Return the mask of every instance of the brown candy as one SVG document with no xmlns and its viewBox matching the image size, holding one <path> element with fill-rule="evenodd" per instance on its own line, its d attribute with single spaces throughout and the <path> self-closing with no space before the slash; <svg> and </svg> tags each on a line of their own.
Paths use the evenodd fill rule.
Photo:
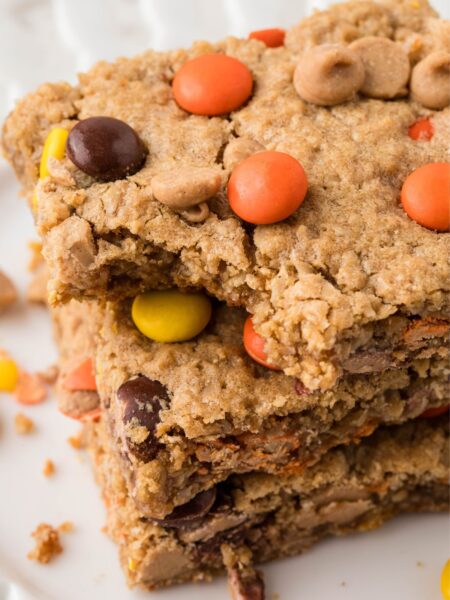
<svg viewBox="0 0 450 600">
<path fill-rule="evenodd" d="M 164 527 L 175 528 L 191 527 L 199 524 L 213 507 L 217 496 L 217 489 L 214 487 L 201 492 L 187 503 L 176 507 L 171 514 L 163 519 L 155 519 L 153 520 Z"/>
<path fill-rule="evenodd" d="M 102 181 L 111 181 L 124 178 L 133 174 L 141 168 L 147 155 L 147 150 L 135 131 L 126 123 L 118 119 L 103 116 L 88 118 L 79 122 L 70 132 L 67 141 L 67 156 L 83 172 Z"/>
<path fill-rule="evenodd" d="M 368 97 L 384 99 L 394 98 L 406 94 L 410 71 L 410 64 L 407 54 L 400 45 L 387 38 L 381 37 L 369 36 L 355 40 L 348 48 L 358 55 L 364 65 L 365 77 L 360 92 Z"/>
<path fill-rule="evenodd" d="M 127 447 L 129 452 L 141 460 L 147 462 L 154 459 L 160 447 L 159 443 L 155 435 L 156 428 L 160 421 L 160 410 L 170 401 L 167 389 L 159 382 L 143 376 L 139 376 L 123 383 L 117 391 L 118 398 L 123 404 L 122 418 L 125 425 Z"/>
<path fill-rule="evenodd" d="M 416 65 L 412 72 L 411 81 L 410 85 L 412 98 L 426 107 L 432 109 L 443 109 L 450 104 L 450 53 L 445 51 L 438 51 L 430 54 Z"/>
<path fill-rule="evenodd" d="M 301 98 L 314 104 L 329 106 L 335 105 L 350 100 L 362 86 L 364 79 L 364 69 L 360 57 L 347 48 L 339 45 L 321 45 L 313 48 L 302 55 L 294 73 L 294 87 Z"/>
</svg>

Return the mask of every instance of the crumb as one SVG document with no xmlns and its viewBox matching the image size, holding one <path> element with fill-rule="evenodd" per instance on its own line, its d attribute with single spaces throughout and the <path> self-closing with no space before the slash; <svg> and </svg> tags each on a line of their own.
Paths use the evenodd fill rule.
<svg viewBox="0 0 450 600">
<path fill-rule="evenodd" d="M 51 459 L 47 459 L 44 464 L 43 470 L 43 474 L 45 477 L 49 477 L 53 476 L 56 470 L 53 462 Z"/>
<path fill-rule="evenodd" d="M 346 585 L 346 581 L 342 581 L 340 584 L 341 587 L 346 587 L 347 583 Z"/>
<path fill-rule="evenodd" d="M 38 377 L 44 382 L 49 385 L 53 385 L 56 381 L 59 373 L 59 369 L 57 365 L 51 365 L 46 369 L 37 373 Z"/>
<path fill-rule="evenodd" d="M 31 272 L 35 271 L 44 261 L 42 254 L 42 246 L 41 242 L 36 241 L 32 241 L 28 243 L 28 247 L 31 252 L 31 257 L 28 266 L 28 270 Z"/>
<path fill-rule="evenodd" d="M 59 525 L 58 530 L 59 532 L 64 534 L 66 533 L 70 533 L 73 531 L 74 527 L 73 523 L 70 521 L 65 521 Z"/>
<path fill-rule="evenodd" d="M 48 391 L 45 384 L 37 374 L 31 374 L 24 371 L 21 371 L 19 375 L 19 379 L 14 392 L 16 398 L 19 403 L 28 405 L 42 403 L 47 397 Z"/>
<path fill-rule="evenodd" d="M 76 450 L 79 450 L 85 448 L 86 444 L 85 443 L 85 439 L 84 441 L 82 433 L 81 431 L 78 435 L 74 436 L 70 436 L 67 440 L 70 446 Z"/>
<path fill-rule="evenodd" d="M 425 565 L 426 564 L 421 561 L 417 561 L 416 564 L 417 567 L 419 568 L 423 568 Z"/>
<path fill-rule="evenodd" d="M 0 313 L 6 309 L 17 300 L 17 291 L 15 286 L 9 277 L 0 270 Z"/>
<path fill-rule="evenodd" d="M 22 435 L 27 435 L 31 433 L 35 430 L 35 426 L 34 422 L 23 413 L 18 413 L 15 417 L 14 421 L 14 425 L 16 433 Z"/>
<path fill-rule="evenodd" d="M 40 523 L 31 535 L 35 540 L 35 548 L 27 554 L 27 558 L 30 560 L 34 560 L 42 564 L 48 564 L 54 557 L 63 552 L 63 549 L 60 542 L 58 530 L 45 523 Z"/>
</svg>

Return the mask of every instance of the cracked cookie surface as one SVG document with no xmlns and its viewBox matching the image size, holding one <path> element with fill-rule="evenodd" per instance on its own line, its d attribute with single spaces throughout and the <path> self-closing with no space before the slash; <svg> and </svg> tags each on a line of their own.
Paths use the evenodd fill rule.
<svg viewBox="0 0 450 600">
<path fill-rule="evenodd" d="M 37 167 L 46 135 L 54 125 L 71 129 L 78 120 L 99 114 L 116 117 L 131 125 L 150 151 L 143 168 L 126 179 L 103 184 L 77 170 L 67 158 L 50 166 L 50 177 L 38 183 L 38 223 L 51 273 L 51 298 L 54 302 L 74 297 L 98 295 L 123 296 L 156 287 L 201 287 L 232 305 L 242 305 L 253 314 L 255 328 L 266 340 L 265 350 L 271 361 L 312 389 L 332 387 L 358 351 L 371 351 L 393 315 L 449 319 L 450 235 L 427 230 L 411 220 L 402 209 L 399 199 L 402 183 L 413 170 L 427 163 L 449 161 L 450 109 L 428 110 L 409 96 L 389 101 L 356 96 L 353 100 L 330 108 L 308 104 L 299 97 L 293 84 L 294 70 L 303 51 L 325 43 L 353 44 L 357 39 L 375 36 L 396 41 L 407 52 L 412 67 L 433 52 L 449 52 L 450 24 L 438 18 L 425 2 L 350 2 L 313 15 L 286 33 L 285 47 L 269 49 L 256 40 L 228 39 L 216 45 L 200 42 L 188 51 L 165 53 L 147 52 L 133 59 L 121 59 L 112 64 L 100 63 L 81 77 L 78 86 L 47 84 L 21 102 L 5 124 L 2 145 L 31 198 L 37 179 Z M 227 179 L 227 147 L 237 139 L 251 140 L 251 147 L 286 152 L 302 163 L 310 183 L 305 201 L 291 217 L 275 225 L 250 227 L 238 219 L 229 208 L 224 186 L 208 201 L 209 213 L 201 223 L 191 222 L 154 198 L 152 179 L 167 171 L 187 167 L 220 169 Z M 225 117 L 201 117 L 183 112 L 174 101 L 171 84 L 175 73 L 187 59 L 217 51 L 239 59 L 253 72 L 254 94 L 245 106 Z M 412 140 L 407 129 L 424 115 L 431 119 L 435 135 L 427 142 Z"/>
</svg>

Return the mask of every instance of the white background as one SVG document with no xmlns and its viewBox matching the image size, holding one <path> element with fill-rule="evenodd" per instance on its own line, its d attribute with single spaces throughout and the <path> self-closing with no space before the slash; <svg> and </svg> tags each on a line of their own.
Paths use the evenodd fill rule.
<svg viewBox="0 0 450 600">
<path fill-rule="evenodd" d="M 99 531 L 104 522 L 104 511 L 86 459 L 67 444 L 67 437 L 77 432 L 78 426 L 57 414 L 54 400 L 24 411 L 36 421 L 37 432 L 29 437 L 19 437 L 13 430 L 13 417 L 21 408 L 10 397 L 0 395 L 0 600 L 136 600 L 148 598 L 147 593 L 127 591 L 117 558 L 116 547 Z M 0 0 L 0 121 L 7 113 L 16 98 L 44 81 L 67 79 L 74 81 L 74 72 L 88 68 L 97 58 L 111 59 L 120 54 L 133 54 L 150 46 L 161 49 L 185 45 L 198 38 L 215 40 L 228 34 L 246 35 L 249 30 L 273 26 L 288 26 L 315 7 L 328 3 L 294 0 Z M 269 600 L 275 592 L 284 600 L 438 600 L 440 571 L 449 553 L 448 519 L 442 515 L 403 517 L 374 533 L 321 543 L 302 557 L 281 561 L 265 568 Z M 28 279 L 26 242 L 35 238 L 31 219 L 24 202 L 18 199 L 18 189 L 6 165 L 0 160 L 0 268 L 12 276 L 23 294 Z M 43 369 L 56 359 L 48 318 L 43 308 L 27 306 L 23 300 L 12 310 L 0 317 L 0 347 L 7 349 L 27 370 Z M 27 561 L 26 554 L 33 544 L 29 534 L 40 521 L 47 521 L 55 525 L 67 519 L 74 521 L 76 531 L 63 537 L 65 553 L 49 565 L 43 566 Z M 224 579 L 209 585 L 186 586 L 152 594 L 153 600 L 226 600 L 228 596 Z M 48 481 L 41 473 L 45 458 L 53 458 L 57 468 L 56 475 Z M 450 9 L 448 0 L 435 0 L 434 5 L 448 17 Z"/>
</svg>

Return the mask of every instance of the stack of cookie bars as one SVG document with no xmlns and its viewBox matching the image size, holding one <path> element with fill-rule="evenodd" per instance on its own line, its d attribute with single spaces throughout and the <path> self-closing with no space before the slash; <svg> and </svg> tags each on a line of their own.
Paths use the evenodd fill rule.
<svg viewBox="0 0 450 600">
<path fill-rule="evenodd" d="M 61 352 L 60 411 L 84 422 L 95 469 L 108 513 L 108 531 L 118 544 L 128 583 L 150 589 L 188 580 L 203 580 L 227 570 L 234 599 L 262 600 L 265 586 L 252 564 L 301 552 L 323 536 L 373 528 L 397 513 L 448 508 L 448 402 L 450 306 L 449 225 L 450 173 L 450 23 L 440 19 L 424 0 L 389 0 L 341 4 L 313 15 L 286 32 L 257 32 L 246 40 L 229 38 L 218 44 L 196 43 L 189 51 L 151 52 L 110 64 L 103 62 L 79 77 L 79 85 L 46 84 L 20 102 L 4 125 L 2 145 L 33 208 L 49 271 L 49 298 Z"/>
</svg>

